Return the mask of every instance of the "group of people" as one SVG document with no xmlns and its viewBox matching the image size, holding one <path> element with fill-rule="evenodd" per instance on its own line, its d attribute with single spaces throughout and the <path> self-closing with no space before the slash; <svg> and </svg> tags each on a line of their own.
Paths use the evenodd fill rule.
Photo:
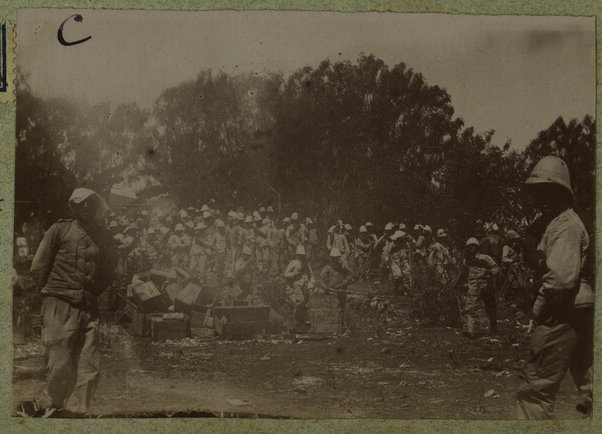
<svg viewBox="0 0 602 434">
<path fill-rule="evenodd" d="M 334 294 L 344 308 L 348 285 L 355 280 L 372 278 L 381 283 L 388 282 L 395 292 L 413 294 L 420 289 L 416 281 L 421 273 L 430 276 L 430 283 L 439 291 L 453 288 L 463 275 L 467 287 L 461 309 L 464 331 L 470 337 L 485 331 L 495 332 L 495 288 L 516 280 L 516 264 L 527 264 L 539 285 L 532 311 L 535 326 L 531 354 L 518 395 L 519 416 L 523 418 L 550 418 L 560 382 L 569 368 L 583 396 L 582 411 L 591 409 L 591 375 L 593 343 L 593 269 L 587 269 L 588 235 L 579 217 L 572 209 L 573 195 L 567 166 L 560 158 L 548 156 L 538 163 L 525 183 L 525 190 L 532 195 L 541 215 L 523 236 L 510 229 L 502 236 L 497 224 L 487 224 L 485 237 L 471 237 L 464 243 L 462 256 L 443 227 L 433 232 L 429 225 L 416 224 L 411 231 L 404 223 L 387 223 L 380 235 L 370 222 L 360 225 L 355 235 L 350 225 L 338 220 L 321 238 L 314 218 L 301 219 L 297 212 L 280 219 L 270 206 L 246 213 L 240 209 L 222 214 L 213 200 L 200 207 L 168 211 L 149 208 L 134 214 L 110 213 L 101 197 L 89 189 L 77 188 L 68 202 L 74 218 L 57 222 L 46 231 L 31 265 L 31 271 L 43 292 L 43 337 L 49 368 L 47 394 L 49 408 L 64 408 L 69 398 L 74 399 L 76 410 L 85 411 L 98 381 L 97 298 L 101 291 L 114 282 L 116 273 L 131 275 L 156 267 L 183 267 L 206 283 L 211 270 L 220 286 L 229 276 L 246 295 L 252 290 L 254 276 L 282 276 L 287 282 L 288 294 L 296 304 L 295 319 L 303 323 L 308 296 L 315 288 Z"/>
<path fill-rule="evenodd" d="M 287 296 L 296 304 L 298 312 L 303 312 L 311 290 L 317 286 L 338 292 L 341 301 L 342 295 L 352 281 L 369 280 L 391 286 L 396 293 L 410 295 L 415 298 L 424 296 L 421 286 L 435 287 L 442 292 L 456 281 L 463 261 L 444 228 L 440 228 L 434 233 L 429 225 L 416 224 L 411 231 L 404 223 L 386 223 L 380 234 L 370 221 L 360 225 L 355 234 L 351 225 L 339 220 L 329 227 L 324 237 L 318 230 L 314 219 L 307 217 L 302 221 L 296 211 L 282 218 L 276 216 L 272 207 L 261 207 L 246 214 L 240 209 L 222 213 L 212 200 L 199 209 L 192 207 L 171 210 L 147 208 L 133 213 L 109 213 L 107 225 L 116 246 L 117 269 L 129 282 L 133 275 L 154 268 L 166 269 L 176 267 L 187 269 L 204 284 L 209 283 L 208 276 L 213 273 L 215 280 L 210 283 L 222 287 L 226 281 L 236 283 L 244 296 L 252 292 L 254 279 L 283 277 L 287 283 Z M 500 264 L 502 260 L 509 263 L 516 259 L 516 253 L 499 234 L 500 230 L 495 223 L 485 225 L 489 234 L 480 242 L 473 238 L 467 244 L 467 250 L 485 258 L 483 248 Z M 476 326 L 479 322 L 479 305 L 474 288 L 465 297 L 465 332 L 472 337 L 487 330 Z M 496 266 L 476 267 L 477 262 L 468 259 L 466 269 L 472 270 L 469 281 L 470 286 L 488 285 L 498 270 Z M 425 275 L 430 276 L 428 283 L 419 281 Z M 491 320 L 490 329 L 495 333 L 495 321 Z M 487 312 L 495 312 L 495 306 Z"/>
</svg>

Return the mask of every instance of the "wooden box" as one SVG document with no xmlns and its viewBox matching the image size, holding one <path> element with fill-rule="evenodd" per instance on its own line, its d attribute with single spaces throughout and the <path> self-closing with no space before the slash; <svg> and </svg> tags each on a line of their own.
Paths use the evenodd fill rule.
<svg viewBox="0 0 602 434">
<path fill-rule="evenodd" d="M 133 298 L 141 309 L 145 312 L 166 312 L 171 303 L 168 296 L 159 290 L 151 280 L 144 283 L 133 287 Z"/>
<path fill-rule="evenodd" d="M 315 333 L 341 333 L 343 326 L 343 309 L 312 309 L 308 311 L 308 315 L 310 324 L 310 332 Z"/>
<path fill-rule="evenodd" d="M 282 329 L 282 322 L 280 317 L 268 306 L 232 306 L 230 307 L 216 307 L 212 309 L 215 331 L 223 339 L 231 340 L 246 339 L 251 339 L 257 335 L 267 335 L 280 333 Z"/>
<path fill-rule="evenodd" d="M 190 336 L 190 324 L 187 318 L 181 319 L 165 319 L 161 317 L 155 317 L 151 319 L 151 337 L 153 341 L 176 340 L 185 338 Z"/>
<path fill-rule="evenodd" d="M 181 289 L 174 295 L 174 302 L 176 299 L 185 304 L 190 305 L 195 304 L 200 294 L 204 289 L 192 282 L 189 282 Z"/>
</svg>

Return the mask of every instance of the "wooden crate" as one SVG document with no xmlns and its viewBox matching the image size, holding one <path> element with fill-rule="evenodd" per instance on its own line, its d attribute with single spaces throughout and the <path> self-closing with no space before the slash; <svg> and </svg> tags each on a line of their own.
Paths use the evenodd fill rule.
<svg viewBox="0 0 602 434">
<path fill-rule="evenodd" d="M 152 281 L 148 281 L 133 288 L 133 298 L 141 309 L 145 312 L 166 312 L 171 303 L 171 301 L 168 296 L 159 290 Z"/>
<path fill-rule="evenodd" d="M 202 285 L 202 290 L 198 294 L 195 301 L 192 303 L 199 305 L 207 305 L 212 304 L 218 291 L 218 288 L 214 286 Z"/>
<path fill-rule="evenodd" d="M 126 316 L 129 320 L 126 327 L 130 333 L 136 336 L 142 336 L 140 337 L 150 336 L 151 332 L 151 322 L 153 318 L 159 318 L 163 314 L 138 312 L 137 309 L 132 312 L 128 312 Z M 127 306 L 126 305 L 126 309 L 131 311 L 131 307 Z"/>
<path fill-rule="evenodd" d="M 282 329 L 282 319 L 268 306 L 233 306 L 229 307 L 216 307 L 212 309 L 215 331 L 223 339 L 231 340 L 246 339 L 251 339 L 257 335 L 267 335 L 280 333 Z"/>
<path fill-rule="evenodd" d="M 174 295 L 174 299 L 176 299 L 185 304 L 190 305 L 194 304 L 198 298 L 203 289 L 202 287 L 192 282 L 189 282 Z"/>
<path fill-rule="evenodd" d="M 184 268 L 179 267 L 175 267 L 174 270 L 178 281 L 187 282 L 194 278 L 193 274 L 188 270 Z"/>
<path fill-rule="evenodd" d="M 310 309 L 308 314 L 310 325 L 310 332 L 315 333 L 341 333 L 343 326 L 343 309 Z"/>
<path fill-rule="evenodd" d="M 206 338 L 214 337 L 215 335 L 215 331 L 213 328 L 199 327 L 191 327 L 191 336 L 193 337 Z"/>
<path fill-rule="evenodd" d="M 162 288 L 166 281 L 171 280 L 175 281 L 177 277 L 175 272 L 173 269 L 169 271 L 165 272 L 160 270 L 152 269 L 149 273 L 149 278 L 158 288 Z"/>
<path fill-rule="evenodd" d="M 205 317 L 208 306 L 192 305 L 189 311 L 189 314 L 191 323 L 191 327 L 202 327 L 205 325 L 203 324 Z"/>
<path fill-rule="evenodd" d="M 187 318 L 183 319 L 165 319 L 161 317 L 154 317 L 151 321 L 151 337 L 153 341 L 176 340 L 185 338 L 190 336 L 190 324 Z"/>
</svg>

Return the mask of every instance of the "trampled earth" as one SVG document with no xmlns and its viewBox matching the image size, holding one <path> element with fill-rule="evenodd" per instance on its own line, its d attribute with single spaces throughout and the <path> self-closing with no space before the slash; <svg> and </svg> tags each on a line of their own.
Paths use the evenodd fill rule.
<svg viewBox="0 0 602 434">
<path fill-rule="evenodd" d="M 459 329 L 408 319 L 402 308 L 404 297 L 389 296 L 388 308 L 379 311 L 360 301 L 348 303 L 346 333 L 329 337 L 311 338 L 307 335 L 288 334 L 241 341 L 228 341 L 217 338 L 188 338 L 176 341 L 157 342 L 131 335 L 119 325 L 102 324 L 101 379 L 90 409 L 90 417 L 155 417 L 178 416 L 308 418 L 401 418 L 516 419 L 514 395 L 519 383 L 520 367 L 528 356 L 529 334 L 517 324 L 509 307 L 499 308 L 499 335 L 472 340 L 462 335 Z M 32 400 L 43 389 L 45 374 L 40 340 L 30 339 L 26 345 L 15 345 L 13 400 L 15 413 L 19 402 Z M 557 400 L 556 418 L 583 417 L 575 409 L 577 395 L 571 377 L 567 374 Z"/>
</svg>

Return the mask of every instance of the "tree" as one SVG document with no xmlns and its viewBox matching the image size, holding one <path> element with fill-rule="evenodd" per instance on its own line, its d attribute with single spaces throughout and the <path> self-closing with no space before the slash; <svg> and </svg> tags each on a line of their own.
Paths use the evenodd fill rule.
<svg viewBox="0 0 602 434">
<path fill-rule="evenodd" d="M 62 132 L 62 139 L 59 143 L 66 165 L 75 175 L 79 184 L 93 189 L 103 196 L 107 198 L 112 186 L 123 178 L 124 172 L 139 161 L 141 153 L 146 152 L 145 127 L 148 115 L 134 103 L 119 105 L 113 108 L 109 103 L 103 103 L 90 107 L 84 107 L 61 99 L 48 101 L 48 107 L 52 114 L 51 118 L 55 129 Z"/>
<path fill-rule="evenodd" d="M 153 157 L 146 160 L 156 177 L 172 191 L 177 192 L 182 199 L 192 204 L 201 198 L 230 196 L 243 179 L 236 171 L 237 157 L 241 151 L 248 133 L 241 105 L 241 96 L 237 90 L 233 79 L 224 73 L 214 76 L 211 71 L 205 71 L 200 73 L 195 81 L 182 84 L 164 91 L 155 103 L 152 122 Z"/>
<path fill-rule="evenodd" d="M 491 142 L 495 131 L 489 131 L 483 134 L 476 134 L 473 128 L 466 128 L 459 134 L 446 155 L 446 159 L 436 177 L 441 186 L 440 192 L 441 198 L 439 206 L 435 208 L 439 211 L 434 220 L 444 227 L 454 226 L 450 229 L 463 238 L 474 236 L 478 221 L 494 221 L 500 224 L 507 220 L 511 220 L 522 211 L 517 207 L 519 186 L 522 179 L 523 158 L 519 153 L 510 150 L 510 144 L 506 143 L 502 148 Z"/>
<path fill-rule="evenodd" d="M 283 186 L 291 202 L 303 209 L 308 209 L 331 221 L 339 217 L 358 221 L 369 216 L 380 220 L 401 215 L 413 217 L 419 213 L 414 204 L 421 200 L 420 194 L 427 192 L 433 175 L 445 157 L 445 150 L 462 124 L 460 120 L 454 120 L 450 97 L 445 91 L 436 86 L 427 85 L 421 75 L 413 72 L 402 63 L 390 70 L 383 61 L 372 56 L 360 56 L 357 63 L 323 61 L 316 70 L 309 67 L 302 68 L 289 78 L 274 108 L 275 130 L 274 182 Z"/>
<path fill-rule="evenodd" d="M 55 127 L 52 118 L 52 109 L 42 100 L 34 96 L 26 82 L 26 78 L 19 72 L 17 81 L 16 136 L 15 188 L 15 224 L 19 227 L 22 219 L 26 218 L 25 212 L 45 213 L 49 210 L 52 215 L 67 215 L 67 200 L 76 182 L 75 176 L 65 165 L 60 145 L 64 131 Z"/>
</svg>

